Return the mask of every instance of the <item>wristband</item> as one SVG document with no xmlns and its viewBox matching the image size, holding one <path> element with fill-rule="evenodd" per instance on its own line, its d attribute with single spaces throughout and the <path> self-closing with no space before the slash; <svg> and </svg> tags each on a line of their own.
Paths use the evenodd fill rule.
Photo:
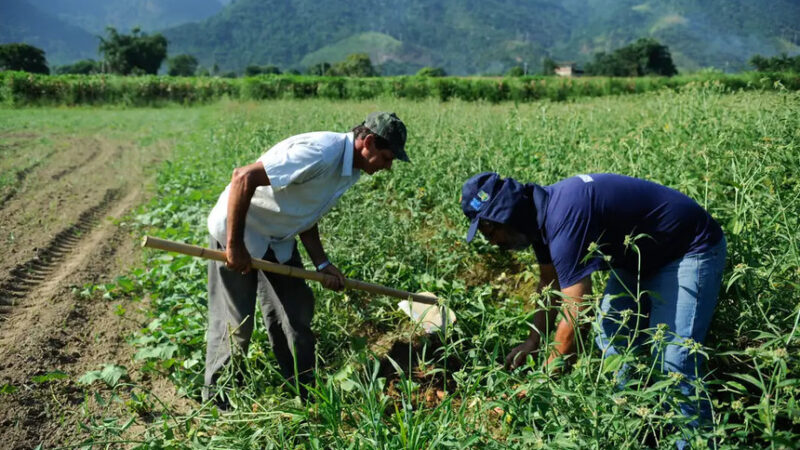
<svg viewBox="0 0 800 450">
<path fill-rule="evenodd" d="M 321 271 L 330 265 L 331 265 L 330 261 L 328 260 L 326 260 L 315 267 L 317 271 Z"/>
</svg>

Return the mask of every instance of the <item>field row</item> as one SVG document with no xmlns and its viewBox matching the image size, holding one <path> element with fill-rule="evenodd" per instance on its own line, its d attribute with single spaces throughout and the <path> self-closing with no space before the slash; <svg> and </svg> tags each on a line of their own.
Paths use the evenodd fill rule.
<svg viewBox="0 0 800 450">
<path fill-rule="evenodd" d="M 193 415 L 166 414 L 146 427 L 142 441 L 167 446 L 302 448 L 431 448 L 447 446 L 497 448 L 607 448 L 672 447 L 687 419 L 674 413 L 673 378 L 661 376 L 647 356 L 631 354 L 606 362 L 593 344 L 594 331 L 587 329 L 578 361 L 571 370 L 557 375 L 541 368 L 544 352 L 523 371 L 506 372 L 501 358 L 527 335 L 533 309 L 545 299 L 533 291 L 538 272 L 532 253 L 504 254 L 480 239 L 468 245 L 462 242 L 467 226 L 457 202 L 461 183 L 477 171 L 492 170 L 523 180 L 548 184 L 577 173 L 616 172 L 653 180 L 683 191 L 709 210 L 725 230 L 730 248 L 719 303 L 705 347 L 694 349 L 710 355 L 706 394 L 714 404 L 713 426 L 689 437 L 696 449 L 712 443 L 719 448 L 793 448 L 799 438 L 800 367 L 797 295 L 800 285 L 799 161 L 800 98 L 796 92 L 743 92 L 725 95 L 712 86 L 698 85 L 680 92 L 662 91 L 638 96 L 590 99 L 543 105 L 391 100 L 382 103 L 279 100 L 262 104 L 224 102 L 205 111 L 218 119 L 212 127 L 185 135 L 175 149 L 175 159 L 159 173 L 157 199 L 136 218 L 143 232 L 203 245 L 206 241 L 205 217 L 236 166 L 248 164 L 281 138 L 309 130 L 344 130 L 375 108 L 395 110 L 408 125 L 410 164 L 397 164 L 391 172 L 363 178 L 319 224 L 330 258 L 350 277 L 410 290 L 436 292 L 457 312 L 458 322 L 446 332 L 421 341 L 414 338 L 390 299 L 327 291 L 314 286 L 317 302 L 313 329 L 318 338 L 317 382 L 312 387 L 315 403 L 304 408 L 281 379 L 264 330 L 257 327 L 250 350 L 222 382 L 233 398 L 234 411 L 221 416 L 212 405 L 197 404 Z M 111 295 L 137 293 L 150 299 L 152 322 L 134 342 L 148 371 L 167 373 L 190 398 L 197 399 L 202 385 L 207 294 L 204 262 L 187 257 L 149 253 L 146 269 L 136 271 Z M 633 365 L 633 384 L 618 390 L 614 373 L 623 361 Z M 94 443 L 113 439 L 118 427 L 92 428 Z M 149 412 L 157 403 L 144 397 L 135 404 Z M 604 278 L 596 273 L 595 284 L 600 292 Z M 592 322 L 593 307 L 584 320 Z"/>
<path fill-rule="evenodd" d="M 384 97 L 419 100 L 429 98 L 445 101 L 452 100 L 500 102 L 504 101 L 527 102 L 545 99 L 560 101 L 577 98 L 641 93 L 664 89 L 682 90 L 700 85 L 726 92 L 745 90 L 800 90 L 800 75 L 792 73 L 777 73 L 769 74 L 754 72 L 731 75 L 710 72 L 687 76 L 667 77 L 613 78 L 592 77 L 578 78 L 544 77 L 472 78 L 444 77 L 439 78 L 411 76 L 358 78 L 274 75 L 235 79 L 198 77 L 190 78 L 159 76 L 127 77 L 100 75 L 69 75 L 55 76 L 37 75 L 20 72 L 0 72 L 0 103 L 11 106 L 46 105 L 92 105 L 115 104 L 130 106 L 148 106 L 172 102 L 186 105 L 209 102 L 224 98 L 247 100 L 319 98 L 363 100 Z"/>
</svg>

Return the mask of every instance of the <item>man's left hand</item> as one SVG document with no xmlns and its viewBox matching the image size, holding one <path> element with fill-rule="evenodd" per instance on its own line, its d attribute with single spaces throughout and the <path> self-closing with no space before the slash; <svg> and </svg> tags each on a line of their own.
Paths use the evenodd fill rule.
<svg viewBox="0 0 800 450">
<path fill-rule="evenodd" d="M 341 271 L 334 264 L 329 264 L 319 272 L 327 275 L 322 283 L 325 288 L 330 289 L 336 291 L 340 291 L 344 289 L 345 285 L 345 277 Z"/>
</svg>

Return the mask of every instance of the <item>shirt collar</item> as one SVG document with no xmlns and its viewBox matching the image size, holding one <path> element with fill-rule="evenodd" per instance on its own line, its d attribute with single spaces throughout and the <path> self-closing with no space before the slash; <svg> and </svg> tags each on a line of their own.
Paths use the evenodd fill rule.
<svg viewBox="0 0 800 450">
<path fill-rule="evenodd" d="M 354 170 L 353 165 L 354 149 L 354 145 L 353 132 L 345 133 L 344 153 L 343 158 L 343 162 L 341 175 L 344 177 L 348 177 L 353 175 Z"/>
</svg>

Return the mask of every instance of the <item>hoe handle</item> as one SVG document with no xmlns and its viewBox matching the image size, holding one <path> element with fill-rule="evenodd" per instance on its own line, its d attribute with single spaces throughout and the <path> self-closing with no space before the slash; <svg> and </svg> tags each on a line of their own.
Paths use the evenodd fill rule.
<svg viewBox="0 0 800 450">
<path fill-rule="evenodd" d="M 225 252 L 188 244 L 153 237 L 145 236 L 141 246 L 217 261 L 226 262 Z M 433 305 L 438 304 L 438 299 L 433 296 L 422 295 L 367 282 L 351 279 L 345 279 L 345 285 L 346 289 L 352 289 L 399 298 L 406 300 L 410 299 L 415 302 Z M 252 257 L 251 266 L 256 269 L 287 276 L 320 282 L 331 276 L 322 273 L 306 270 L 291 266 L 271 262 Z"/>
</svg>

